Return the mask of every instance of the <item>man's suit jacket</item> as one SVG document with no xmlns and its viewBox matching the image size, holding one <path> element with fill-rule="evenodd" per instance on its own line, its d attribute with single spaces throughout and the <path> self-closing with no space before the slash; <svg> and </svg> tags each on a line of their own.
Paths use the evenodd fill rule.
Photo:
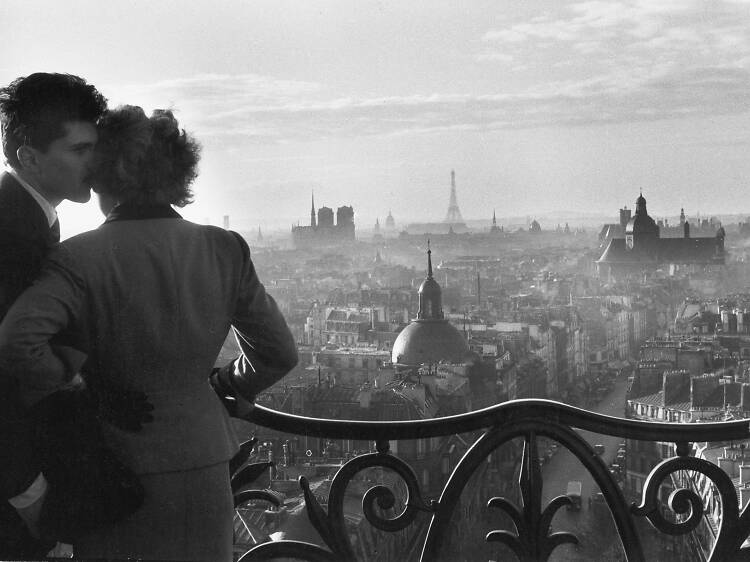
<svg viewBox="0 0 750 562">
<path fill-rule="evenodd" d="M 44 258 L 53 244 L 57 242 L 52 234 L 46 217 L 39 205 L 11 174 L 3 173 L 0 177 L 0 320 L 4 317 L 10 306 L 21 292 L 31 283 L 38 273 Z"/>
<path fill-rule="evenodd" d="M 41 461 L 35 449 L 35 426 L 26 409 L 22 407 L 15 379 L 0 369 L 0 558 L 43 557 L 51 545 L 31 538 L 25 525 L 14 510 L 6 500 L 26 490 L 40 471 Z M 46 216 L 38 204 L 20 184 L 7 172 L 0 175 L 0 321 L 4 316 L 16 297 L 28 286 L 38 273 L 44 258 L 50 248 L 57 240 L 56 235 L 52 235 Z"/>
<path fill-rule="evenodd" d="M 38 204 L 20 184 L 8 172 L 0 175 L 0 320 L 4 317 L 12 304 L 21 292 L 29 286 L 38 273 L 44 258 L 53 244 L 57 241 L 51 232 L 46 216 Z M 0 368 L 0 501 L 14 496 L 27 489 L 39 471 L 39 464 L 33 453 L 32 425 L 18 402 L 14 379 Z"/>
<path fill-rule="evenodd" d="M 273 299 L 265 291 L 256 274 L 246 243 L 239 235 L 216 227 L 196 225 L 183 219 L 169 207 L 142 209 L 118 206 L 99 229 L 70 238 L 53 251 L 37 282 L 16 301 L 0 328 L 0 367 L 24 374 L 21 390 L 27 404 L 32 404 L 55 390 L 66 381 L 66 367 L 48 343 L 51 336 L 70 329 L 82 335 L 80 346 L 89 352 L 87 383 L 94 392 L 104 394 L 113 387 L 145 392 L 154 406 L 154 420 L 138 433 L 127 433 L 105 424 L 109 444 L 122 453 L 124 462 L 139 474 L 185 470 L 227 461 L 238 449 L 226 411 L 206 379 L 232 325 L 245 358 L 241 363 L 251 374 L 251 387 L 259 391 L 281 378 L 297 363 L 295 341 Z"/>
</svg>

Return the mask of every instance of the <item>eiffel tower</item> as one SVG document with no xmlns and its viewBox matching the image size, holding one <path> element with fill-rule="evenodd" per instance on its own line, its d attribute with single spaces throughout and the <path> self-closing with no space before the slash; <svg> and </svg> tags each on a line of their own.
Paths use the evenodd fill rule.
<svg viewBox="0 0 750 562">
<path fill-rule="evenodd" d="M 455 180 L 455 171 L 451 170 L 451 189 L 449 206 L 446 217 L 444 221 L 446 223 L 463 223 L 463 219 L 457 203 Z"/>
</svg>

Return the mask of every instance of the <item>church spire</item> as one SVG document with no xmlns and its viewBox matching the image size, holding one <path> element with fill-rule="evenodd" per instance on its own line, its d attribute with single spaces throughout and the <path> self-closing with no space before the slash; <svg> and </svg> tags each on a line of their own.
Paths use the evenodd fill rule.
<svg viewBox="0 0 750 562">
<path fill-rule="evenodd" d="M 316 227 L 315 205 L 314 204 L 314 190 L 311 194 L 311 220 L 310 224 L 312 227 Z"/>
<path fill-rule="evenodd" d="M 428 238 L 427 244 L 428 248 L 427 252 L 428 258 L 428 271 L 427 278 L 429 279 L 433 279 L 433 272 L 431 258 L 430 240 Z"/>
<path fill-rule="evenodd" d="M 431 257 L 430 241 L 428 239 L 427 259 L 428 257 L 428 272 L 418 291 L 419 307 L 417 315 L 417 320 L 444 320 L 442 305 L 441 288 L 433 276 L 433 271 Z"/>
</svg>

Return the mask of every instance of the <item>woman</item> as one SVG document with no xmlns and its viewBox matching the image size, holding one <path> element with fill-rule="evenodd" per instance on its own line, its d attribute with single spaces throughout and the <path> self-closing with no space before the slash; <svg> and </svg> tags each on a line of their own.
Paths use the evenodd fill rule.
<svg viewBox="0 0 750 562">
<path fill-rule="evenodd" d="M 101 122 L 94 187 L 107 218 L 100 228 L 66 240 L 52 255 L 38 282 L 19 298 L 0 327 L 0 367 L 18 377 L 26 403 L 32 405 L 66 383 L 74 366 L 56 355 L 49 339 L 61 332 L 88 354 L 85 382 L 94 392 L 105 396 L 109 387 L 145 392 L 153 406 L 154 421 L 135 434 L 104 423 L 105 436 L 113 449 L 122 453 L 124 462 L 138 474 L 147 494 L 144 504 L 136 513 L 112 527 L 91 533 L 75 545 L 78 558 L 138 558 L 168 560 L 228 561 L 232 559 L 232 500 L 228 477 L 228 461 L 238 449 L 226 412 L 207 379 L 230 328 L 234 327 L 243 355 L 236 363 L 233 376 L 242 382 L 242 394 L 250 397 L 287 373 L 297 362 L 294 340 L 279 310 L 256 276 L 247 245 L 239 235 L 216 227 L 197 225 L 182 219 L 171 207 L 189 204 L 199 153 L 198 145 L 183 131 L 170 111 L 155 111 L 150 118 L 138 107 L 126 106 L 107 113 Z"/>
</svg>

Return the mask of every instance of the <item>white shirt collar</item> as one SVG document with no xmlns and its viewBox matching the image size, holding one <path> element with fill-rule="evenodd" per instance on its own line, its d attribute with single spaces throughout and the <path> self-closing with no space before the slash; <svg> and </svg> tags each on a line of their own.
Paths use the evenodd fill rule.
<svg viewBox="0 0 750 562">
<path fill-rule="evenodd" d="M 8 173 L 16 179 L 16 180 L 40 206 L 46 217 L 50 228 L 57 221 L 58 217 L 55 207 L 50 204 L 36 189 L 25 180 L 13 169 L 9 169 Z"/>
</svg>

